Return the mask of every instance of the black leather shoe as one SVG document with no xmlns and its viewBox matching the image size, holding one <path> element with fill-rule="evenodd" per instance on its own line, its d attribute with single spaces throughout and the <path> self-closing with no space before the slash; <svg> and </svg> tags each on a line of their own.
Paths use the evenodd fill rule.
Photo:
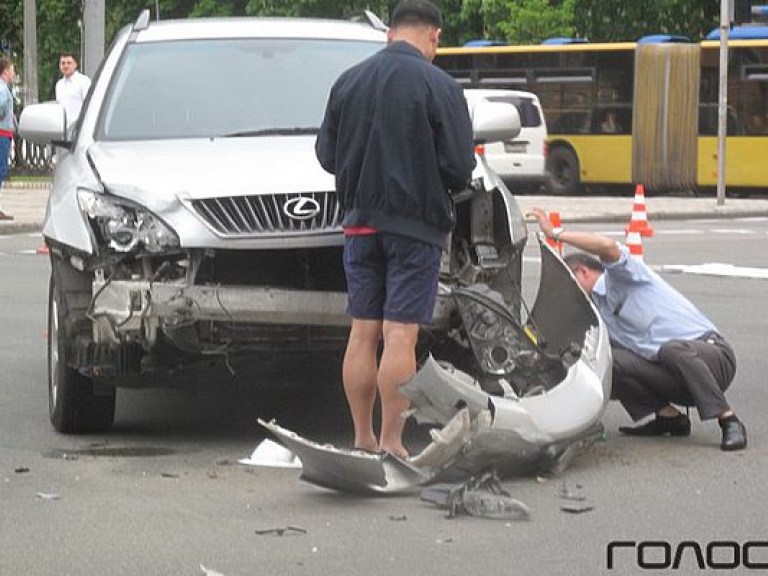
<svg viewBox="0 0 768 576">
<path fill-rule="evenodd" d="M 725 422 L 721 422 L 722 434 L 721 450 L 726 451 L 732 451 L 744 449 L 747 445 L 747 433 L 745 425 L 739 420 L 734 419 Z"/>
<path fill-rule="evenodd" d="M 674 417 L 661 417 L 657 415 L 655 419 L 645 424 L 634 427 L 625 426 L 619 427 L 619 431 L 627 435 L 634 436 L 661 436 L 665 435 L 678 436 L 689 436 L 691 425 L 689 418 L 682 413 Z"/>
</svg>

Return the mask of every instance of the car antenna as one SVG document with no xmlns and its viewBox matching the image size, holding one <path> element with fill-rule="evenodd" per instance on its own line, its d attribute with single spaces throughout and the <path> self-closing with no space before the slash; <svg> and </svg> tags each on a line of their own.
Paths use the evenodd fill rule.
<svg viewBox="0 0 768 576">
<path fill-rule="evenodd" d="M 372 28 L 382 31 L 386 32 L 388 29 L 388 27 L 376 14 L 369 10 L 364 10 L 362 16 L 353 17 L 352 20 L 358 22 L 366 21 Z"/>
<path fill-rule="evenodd" d="M 131 31 L 135 32 L 147 29 L 149 25 L 150 19 L 150 13 L 149 9 L 144 9 L 140 14 L 135 22 Z"/>
</svg>

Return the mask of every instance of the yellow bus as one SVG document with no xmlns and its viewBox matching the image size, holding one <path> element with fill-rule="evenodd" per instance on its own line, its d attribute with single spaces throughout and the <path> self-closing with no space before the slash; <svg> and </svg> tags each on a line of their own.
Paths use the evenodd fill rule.
<svg viewBox="0 0 768 576">
<path fill-rule="evenodd" d="M 672 36 L 654 36 L 623 43 L 593 43 L 555 38 L 540 45 L 522 46 L 500 45 L 441 48 L 434 62 L 458 80 L 464 87 L 517 89 L 537 93 L 544 110 L 549 131 L 548 186 L 551 194 L 577 194 L 592 186 L 645 183 L 638 179 L 654 180 L 651 189 L 713 189 L 717 184 L 717 147 L 719 64 L 719 35 L 717 29 L 699 44 Z M 728 123 L 726 146 L 726 185 L 744 192 L 768 187 L 768 26 L 734 27 L 729 36 Z M 640 66 L 641 56 L 655 68 L 651 76 Z M 670 57 L 676 49 L 685 48 L 682 62 Z M 653 141 L 663 130 L 669 130 L 671 139 Z M 654 147 L 651 160 L 642 156 Z M 692 137 L 680 139 L 688 127 Z M 653 46 L 663 46 L 663 50 L 648 50 Z"/>
</svg>

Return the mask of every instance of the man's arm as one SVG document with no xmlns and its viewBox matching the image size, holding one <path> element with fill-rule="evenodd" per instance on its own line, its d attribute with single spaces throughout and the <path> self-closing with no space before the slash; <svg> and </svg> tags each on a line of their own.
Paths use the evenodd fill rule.
<svg viewBox="0 0 768 576">
<path fill-rule="evenodd" d="M 446 185 L 453 191 L 461 191 L 469 185 L 476 162 L 475 157 L 472 124 L 467 105 L 462 89 L 457 85 L 448 90 L 436 101 L 437 105 L 437 129 L 435 134 L 438 158 L 439 168 Z"/>
<path fill-rule="evenodd" d="M 539 208 L 533 208 L 527 215 L 532 216 L 536 219 L 543 234 L 548 237 L 565 243 L 596 256 L 605 262 L 610 263 L 618 261 L 621 254 L 621 250 L 614 240 L 606 236 L 585 232 L 579 232 L 561 229 L 555 229 L 550 222 L 546 212 Z"/>
</svg>

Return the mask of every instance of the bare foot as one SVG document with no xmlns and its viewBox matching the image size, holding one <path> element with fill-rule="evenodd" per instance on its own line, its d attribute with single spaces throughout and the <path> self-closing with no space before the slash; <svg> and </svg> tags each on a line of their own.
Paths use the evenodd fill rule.
<svg viewBox="0 0 768 576">
<path fill-rule="evenodd" d="M 379 449 L 383 452 L 389 453 L 403 460 L 407 460 L 409 457 L 409 453 L 402 445 L 398 446 L 388 447 L 382 445 Z"/>
<path fill-rule="evenodd" d="M 379 449 L 378 442 L 375 436 L 363 441 L 355 441 L 354 445 L 354 449 L 372 453 L 378 453 Z"/>
</svg>

